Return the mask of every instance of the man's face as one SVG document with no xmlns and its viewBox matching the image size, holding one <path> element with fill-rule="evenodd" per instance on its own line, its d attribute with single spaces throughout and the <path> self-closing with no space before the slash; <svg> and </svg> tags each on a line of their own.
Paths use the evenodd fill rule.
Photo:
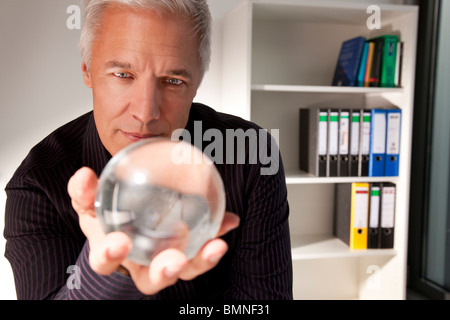
<svg viewBox="0 0 450 320">
<path fill-rule="evenodd" d="M 113 155 L 131 143 L 154 136 L 170 137 L 174 130 L 186 126 L 190 108 L 201 80 L 198 58 L 198 37 L 192 37 L 191 24 L 173 15 L 159 15 L 151 11 L 126 9 L 115 7 L 110 7 L 105 10 L 101 28 L 93 44 L 90 70 L 88 70 L 83 62 L 83 74 L 86 85 L 92 89 L 94 116 L 99 135 L 106 149 Z"/>
</svg>

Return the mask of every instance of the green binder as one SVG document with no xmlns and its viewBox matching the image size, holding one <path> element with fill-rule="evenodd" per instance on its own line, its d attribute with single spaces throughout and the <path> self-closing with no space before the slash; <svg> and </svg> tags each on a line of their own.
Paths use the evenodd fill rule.
<svg viewBox="0 0 450 320">
<path fill-rule="evenodd" d="M 397 50 L 399 39 L 397 35 L 386 35 L 378 37 L 384 40 L 381 70 L 380 87 L 395 87 L 396 72 L 397 54 Z"/>
</svg>

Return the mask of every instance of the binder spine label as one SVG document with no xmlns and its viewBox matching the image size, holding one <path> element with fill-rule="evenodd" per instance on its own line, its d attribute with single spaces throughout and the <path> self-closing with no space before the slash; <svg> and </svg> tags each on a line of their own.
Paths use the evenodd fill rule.
<svg viewBox="0 0 450 320">
<path fill-rule="evenodd" d="M 387 147 L 386 152 L 388 154 L 399 154 L 400 144 L 400 124 L 401 118 L 400 113 L 392 113 L 394 112 L 388 113 L 387 141 L 386 146 Z"/>
<path fill-rule="evenodd" d="M 395 187 L 385 187 L 383 188 L 382 199 L 383 199 L 382 204 L 381 228 L 394 228 L 395 203 Z"/>
<path fill-rule="evenodd" d="M 360 134 L 359 136 L 360 128 L 360 114 L 355 112 L 352 115 L 352 119 L 351 130 L 352 134 L 351 135 L 351 155 L 357 156 L 359 154 Z"/>
<path fill-rule="evenodd" d="M 371 125 L 371 114 L 366 112 L 363 114 L 362 129 L 362 154 L 365 155 L 369 155 L 370 151 L 370 145 Z"/>
<path fill-rule="evenodd" d="M 355 199 L 355 209 L 354 222 L 353 227 L 356 228 L 367 228 L 368 223 L 367 218 L 368 220 L 368 188 L 364 187 L 356 187 L 355 190 L 356 190 Z"/>
<path fill-rule="evenodd" d="M 370 204 L 370 212 L 369 217 L 370 215 L 369 227 L 372 228 L 378 228 L 379 226 L 379 219 L 380 199 L 380 188 L 378 187 L 373 187 L 371 191 Z"/>
<path fill-rule="evenodd" d="M 373 114 L 374 118 L 373 124 L 375 126 L 371 129 L 375 132 L 378 134 L 374 134 L 373 137 L 372 152 L 375 154 L 385 154 L 386 150 L 386 115 L 383 113 L 377 113 Z"/>
<path fill-rule="evenodd" d="M 349 112 L 342 112 L 340 118 L 340 133 L 339 150 L 339 154 L 344 155 L 348 155 L 349 151 L 349 142 L 348 144 L 349 138 Z"/>
<path fill-rule="evenodd" d="M 338 127 L 339 123 L 338 120 L 339 116 L 338 112 L 330 112 L 330 117 L 329 126 L 330 124 L 329 133 L 329 154 L 332 155 L 338 155 Z"/>
<path fill-rule="evenodd" d="M 320 112 L 319 115 L 319 121 L 318 136 L 319 134 L 318 141 L 318 154 L 321 155 L 327 155 L 327 133 L 328 117 L 327 112 Z"/>
</svg>

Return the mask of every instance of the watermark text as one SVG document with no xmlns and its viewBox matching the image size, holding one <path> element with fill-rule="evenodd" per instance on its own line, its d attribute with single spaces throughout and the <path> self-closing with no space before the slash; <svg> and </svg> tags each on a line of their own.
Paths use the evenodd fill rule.
<svg viewBox="0 0 450 320">
<path fill-rule="evenodd" d="M 366 24 L 368 29 L 371 30 L 377 29 L 381 29 L 381 9 L 379 6 L 375 5 L 370 5 L 367 9 L 367 14 L 371 14 L 371 15 L 367 20 Z"/>
<path fill-rule="evenodd" d="M 69 30 L 80 30 L 81 28 L 81 10 L 79 6 L 77 5 L 71 5 L 67 8 L 66 13 L 70 15 L 69 16 L 66 21 L 66 25 Z"/>
<path fill-rule="evenodd" d="M 277 173 L 279 169 L 279 151 L 278 147 L 279 133 L 279 129 L 272 129 L 270 133 L 264 129 L 258 129 L 250 128 L 244 131 L 243 129 L 226 129 L 225 133 L 218 129 L 211 128 L 203 132 L 202 121 L 194 121 L 194 141 L 192 141 L 192 137 L 190 132 L 184 129 L 178 129 L 173 132 L 171 139 L 173 141 L 182 140 L 189 143 L 193 143 L 196 147 L 203 151 L 202 156 L 191 156 L 190 150 L 185 148 L 181 145 L 173 149 L 172 156 L 172 160 L 174 164 L 187 164 L 190 162 L 197 164 L 203 163 L 228 164 L 261 164 L 260 175 L 273 175 Z"/>
</svg>

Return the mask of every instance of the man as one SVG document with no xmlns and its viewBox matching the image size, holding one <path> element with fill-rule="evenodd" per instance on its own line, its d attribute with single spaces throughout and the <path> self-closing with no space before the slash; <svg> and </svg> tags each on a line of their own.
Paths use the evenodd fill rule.
<svg viewBox="0 0 450 320">
<path fill-rule="evenodd" d="M 201 122 L 203 131 L 213 128 L 225 134 L 227 129 L 260 129 L 256 125 L 238 118 L 216 112 L 208 107 L 192 102 L 209 63 L 210 17 L 206 1 L 198 0 L 147 1 L 91 0 L 84 3 L 85 18 L 80 44 L 83 57 L 82 71 L 84 82 L 93 92 L 93 111 L 59 128 L 31 150 L 6 187 L 7 198 L 4 236 L 7 240 L 5 255 L 12 264 L 18 299 L 292 299 L 292 269 L 290 253 L 287 194 L 281 158 L 276 172 L 271 175 L 261 175 L 262 163 L 216 163 L 226 190 L 227 211 L 217 238 L 209 241 L 193 259 L 189 260 L 179 250 L 169 249 L 159 253 L 148 267 L 135 264 L 126 258 L 131 246 L 130 238 L 119 232 L 105 234 L 95 214 L 94 205 L 98 177 L 111 156 L 132 143 L 155 136 L 171 138 L 175 130 L 183 129 L 195 135 L 194 123 Z M 81 276 L 78 283 L 67 283 L 73 269 Z M 247 143 L 247 152 L 254 147 Z M 271 142 L 268 138 L 267 145 L 270 151 Z"/>
</svg>

